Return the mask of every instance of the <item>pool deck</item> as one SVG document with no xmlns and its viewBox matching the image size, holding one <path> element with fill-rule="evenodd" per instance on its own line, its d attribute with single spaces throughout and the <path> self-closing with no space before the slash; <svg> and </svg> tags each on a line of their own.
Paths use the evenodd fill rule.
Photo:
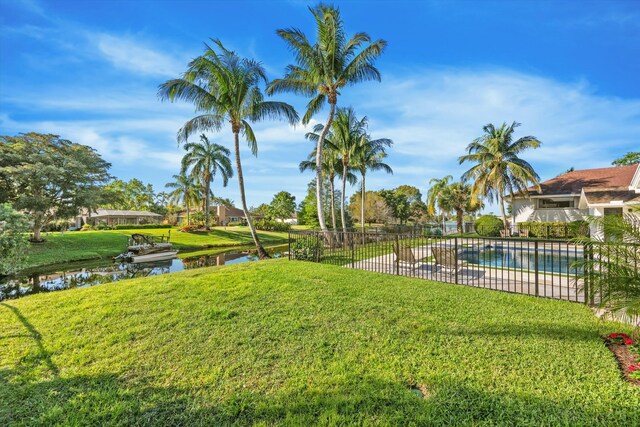
<svg viewBox="0 0 640 427">
<path fill-rule="evenodd" d="M 542 271 L 536 275 L 534 271 L 486 266 L 468 263 L 460 266 L 456 271 L 451 268 L 446 268 L 431 261 L 420 261 L 413 265 L 401 261 L 397 264 L 395 255 L 390 253 L 347 264 L 344 267 L 436 281 L 451 283 L 522 294 L 566 300 L 585 303 L 584 293 L 579 290 L 584 283 L 575 277 L 561 274 L 552 274 Z M 432 257 L 430 246 L 420 246 L 412 248 L 415 258 L 421 260 Z"/>
</svg>

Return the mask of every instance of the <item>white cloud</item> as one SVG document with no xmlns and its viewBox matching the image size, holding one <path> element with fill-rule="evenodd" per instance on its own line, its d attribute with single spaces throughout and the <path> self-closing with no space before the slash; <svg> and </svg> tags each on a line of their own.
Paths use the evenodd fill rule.
<svg viewBox="0 0 640 427">
<path fill-rule="evenodd" d="M 176 77 L 185 67 L 185 62 L 178 61 L 175 55 L 168 55 L 152 48 L 131 37 L 116 36 L 109 34 L 99 34 L 95 40 L 97 47 L 104 57 L 116 67 L 143 75 Z"/>
</svg>

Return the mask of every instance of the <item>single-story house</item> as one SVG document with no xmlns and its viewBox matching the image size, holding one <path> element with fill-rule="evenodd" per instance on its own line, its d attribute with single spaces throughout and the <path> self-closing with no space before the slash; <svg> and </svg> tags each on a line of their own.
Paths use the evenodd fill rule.
<svg viewBox="0 0 640 427">
<path fill-rule="evenodd" d="M 292 225 L 297 225 L 298 223 L 298 219 L 297 212 L 294 212 L 292 216 L 290 218 L 280 219 L 276 219 L 277 222 L 281 222 L 286 223 Z"/>
<path fill-rule="evenodd" d="M 96 225 L 101 223 L 106 224 L 111 226 L 125 224 L 151 224 L 160 223 L 164 219 L 162 215 L 153 212 L 145 211 L 106 209 L 98 208 L 90 213 L 84 212 L 75 218 L 75 226 L 78 228 L 87 223 L 92 225 Z"/>
<path fill-rule="evenodd" d="M 512 223 L 516 225 L 522 222 L 568 222 L 585 219 L 589 216 L 620 215 L 629 213 L 633 208 L 640 208 L 640 165 L 634 165 L 571 171 L 540 183 L 541 191 L 531 186 L 528 195 L 515 195 L 510 200 L 512 211 Z"/>
<path fill-rule="evenodd" d="M 222 205 L 214 205 L 210 206 L 211 224 L 222 226 L 232 223 L 241 223 L 245 224 L 246 222 L 245 216 L 243 210 L 233 207 L 229 207 Z M 186 210 L 177 212 L 176 216 L 176 220 L 178 224 L 186 223 L 187 215 Z M 200 211 L 200 209 L 191 209 L 190 214 L 192 215 L 196 212 Z"/>
</svg>

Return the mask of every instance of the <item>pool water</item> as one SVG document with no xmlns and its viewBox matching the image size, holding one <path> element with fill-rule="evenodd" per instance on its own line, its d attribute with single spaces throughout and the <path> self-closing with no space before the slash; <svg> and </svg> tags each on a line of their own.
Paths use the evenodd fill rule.
<svg viewBox="0 0 640 427">
<path fill-rule="evenodd" d="M 535 253 L 533 248 L 521 247 L 512 247 L 494 246 L 475 250 L 467 249 L 463 249 L 460 254 L 460 258 L 471 264 L 501 268 L 509 268 L 513 269 L 535 271 Z M 575 251 L 571 249 L 563 250 L 540 249 L 538 252 L 538 271 L 544 273 L 554 273 L 574 275 L 579 273 L 579 269 L 572 266 L 574 262 L 582 260 L 583 256 L 582 251 Z"/>
<path fill-rule="evenodd" d="M 87 262 L 59 268 L 49 268 L 34 272 L 30 272 L 11 277 L 0 277 L 0 300 L 17 298 L 31 294 L 92 286 L 133 278 L 146 277 L 177 272 L 195 268 L 233 264 L 257 260 L 258 257 L 247 252 L 234 252 L 208 254 L 147 263 L 114 263 L 110 261 L 95 262 Z M 277 252 L 270 254 L 274 257 L 278 257 L 282 254 Z"/>
</svg>

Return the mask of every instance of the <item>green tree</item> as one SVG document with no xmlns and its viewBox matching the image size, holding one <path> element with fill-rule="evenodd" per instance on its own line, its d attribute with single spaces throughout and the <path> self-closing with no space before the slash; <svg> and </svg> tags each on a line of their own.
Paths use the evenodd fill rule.
<svg viewBox="0 0 640 427">
<path fill-rule="evenodd" d="M 613 161 L 612 164 L 614 166 L 621 166 L 632 165 L 640 163 L 640 151 L 636 151 L 638 152 L 629 152 L 627 153 L 623 156 Z"/>
<path fill-rule="evenodd" d="M 362 229 L 364 232 L 364 215 L 366 196 L 366 173 L 369 171 L 377 171 L 382 170 L 389 174 L 393 174 L 392 168 L 383 161 L 387 155 L 386 148 L 394 144 L 392 140 L 385 138 L 371 140 L 367 134 L 361 139 L 361 143 L 354 158 L 354 166 L 360 171 L 361 177 L 361 192 L 364 196 L 361 200 L 361 214 L 360 216 Z"/>
<path fill-rule="evenodd" d="M 408 185 L 402 185 L 394 189 L 394 192 L 405 195 L 409 204 L 409 210 L 408 214 L 407 219 L 412 219 L 415 221 L 422 219 L 426 213 L 426 205 L 422 201 L 422 195 L 419 189 L 416 187 Z"/>
<path fill-rule="evenodd" d="M 145 184 L 138 179 L 134 178 L 129 181 L 125 181 L 117 179 L 109 183 L 105 187 L 105 191 L 108 195 L 108 201 L 102 204 L 102 207 L 114 209 L 133 210 L 153 210 L 156 205 L 156 197 L 152 184 Z"/>
<path fill-rule="evenodd" d="M 410 204 L 408 196 L 404 193 L 393 190 L 382 190 L 378 192 L 390 209 L 392 216 L 402 224 L 409 218 L 411 210 L 410 209 Z"/>
<path fill-rule="evenodd" d="M 93 209 L 103 201 L 104 195 L 103 188 L 110 177 L 108 171 L 111 165 L 103 160 L 93 148 L 75 143 L 50 134 L 27 133 L 16 136 L 0 136 L 0 173 L 8 177 L 10 181 L 10 187 L 16 190 L 11 201 L 15 209 L 28 212 L 32 222 L 33 241 L 41 241 L 41 229 L 56 218 L 65 219 L 75 216 L 84 208 Z"/>
<path fill-rule="evenodd" d="M 482 205 L 478 199 L 472 196 L 472 188 L 470 185 L 460 182 L 456 182 L 445 187 L 440 197 L 439 204 L 447 211 L 456 213 L 457 233 L 463 233 L 464 231 L 463 222 L 465 213 L 472 213 L 481 209 Z"/>
<path fill-rule="evenodd" d="M 0 205 L 0 276 L 16 273 L 23 267 L 27 257 L 26 254 L 29 244 L 25 234 L 29 230 L 30 224 L 27 216 L 13 209 L 9 203 L 4 203 Z"/>
<path fill-rule="evenodd" d="M 272 219 L 271 214 L 270 205 L 266 204 L 267 203 L 262 203 L 256 208 L 251 208 L 252 215 L 260 217 L 267 219 Z"/>
<path fill-rule="evenodd" d="M 291 217 L 295 211 L 296 207 L 295 198 L 296 197 L 285 191 L 281 191 L 274 196 L 270 204 L 269 209 L 272 217 L 283 220 Z"/>
<path fill-rule="evenodd" d="M 530 164 L 519 157 L 520 153 L 531 148 L 537 148 L 542 144 L 535 136 L 526 136 L 513 141 L 514 129 L 521 124 L 514 121 L 510 126 L 504 123 L 498 129 L 492 124 L 488 124 L 483 127 L 484 134 L 469 144 L 467 148 L 468 154 L 460 157 L 459 164 L 466 162 L 475 163 L 462 177 L 463 181 L 473 180 L 472 195 L 475 199 L 481 196 L 487 197 L 491 200 L 499 202 L 504 226 L 506 230 L 508 226 L 504 202 L 505 196 L 511 196 L 516 192 L 526 194 L 528 186 L 532 184 L 540 190 L 538 175 Z"/>
<path fill-rule="evenodd" d="M 364 223 L 387 223 L 392 217 L 392 212 L 384 199 L 380 196 L 379 192 L 367 191 L 365 198 Z M 359 191 L 352 195 L 349 204 L 349 211 L 353 217 L 361 217 L 362 215 L 361 209 L 362 203 L 361 192 Z"/>
<path fill-rule="evenodd" d="M 227 186 L 229 178 L 233 176 L 233 172 L 230 159 L 229 158 L 230 152 L 227 148 L 215 143 L 211 143 L 205 135 L 201 134 L 199 143 L 189 143 L 185 144 L 184 148 L 187 152 L 182 160 L 182 171 L 185 172 L 191 167 L 191 174 L 198 177 L 203 185 L 204 201 L 204 218 L 205 230 L 209 230 L 209 222 L 211 184 L 215 177 L 218 173 L 222 178 L 223 187 Z"/>
<path fill-rule="evenodd" d="M 193 60 L 181 78 L 170 80 L 159 86 L 159 96 L 164 100 L 184 100 L 194 104 L 196 113 L 203 113 L 186 122 L 178 133 L 178 142 L 184 142 L 195 131 L 220 131 L 225 124 L 229 122 L 234 138 L 234 146 L 236 167 L 242 206 L 259 258 L 265 258 L 269 256 L 260 242 L 251 218 L 246 199 L 244 177 L 242 169 L 240 150 L 240 133 L 244 136 L 253 154 L 257 156 L 258 149 L 257 140 L 251 124 L 268 118 L 279 119 L 285 118 L 291 125 L 295 125 L 299 119 L 293 107 L 283 102 L 265 101 L 260 87 L 262 83 L 266 84 L 267 80 L 263 66 L 259 62 L 238 56 L 235 52 L 226 49 L 219 40 L 212 40 L 219 52 L 207 45 L 203 55 Z"/>
<path fill-rule="evenodd" d="M 178 175 L 172 175 L 174 181 L 166 184 L 165 187 L 174 190 L 169 193 L 170 199 L 173 203 L 185 206 L 187 217 L 187 225 L 191 225 L 190 211 L 191 213 L 191 206 L 199 203 L 199 199 L 196 185 L 192 176 L 188 176 L 185 172 L 182 172 Z"/>
<path fill-rule="evenodd" d="M 317 142 L 316 151 L 316 181 L 323 182 L 323 171 L 322 167 L 324 140 L 331 127 L 335 115 L 338 98 L 343 87 L 366 81 L 376 80 L 380 82 L 380 74 L 373 64 L 382 53 L 387 43 L 383 40 L 372 41 L 368 34 L 359 32 L 347 39 L 343 24 L 338 8 L 321 4 L 310 10 L 316 23 L 316 42 L 311 44 L 303 32 L 295 28 L 277 30 L 277 34 L 285 41 L 293 53 L 297 64 L 287 66 L 284 78 L 273 80 L 267 91 L 271 93 L 291 92 L 312 98 L 307 105 L 307 110 L 301 121 L 306 124 L 328 103 L 330 108 L 329 115 Z M 322 186 L 317 186 L 316 195 L 319 225 L 323 231 L 327 231 L 323 209 L 320 203 L 323 199 Z"/>
</svg>

